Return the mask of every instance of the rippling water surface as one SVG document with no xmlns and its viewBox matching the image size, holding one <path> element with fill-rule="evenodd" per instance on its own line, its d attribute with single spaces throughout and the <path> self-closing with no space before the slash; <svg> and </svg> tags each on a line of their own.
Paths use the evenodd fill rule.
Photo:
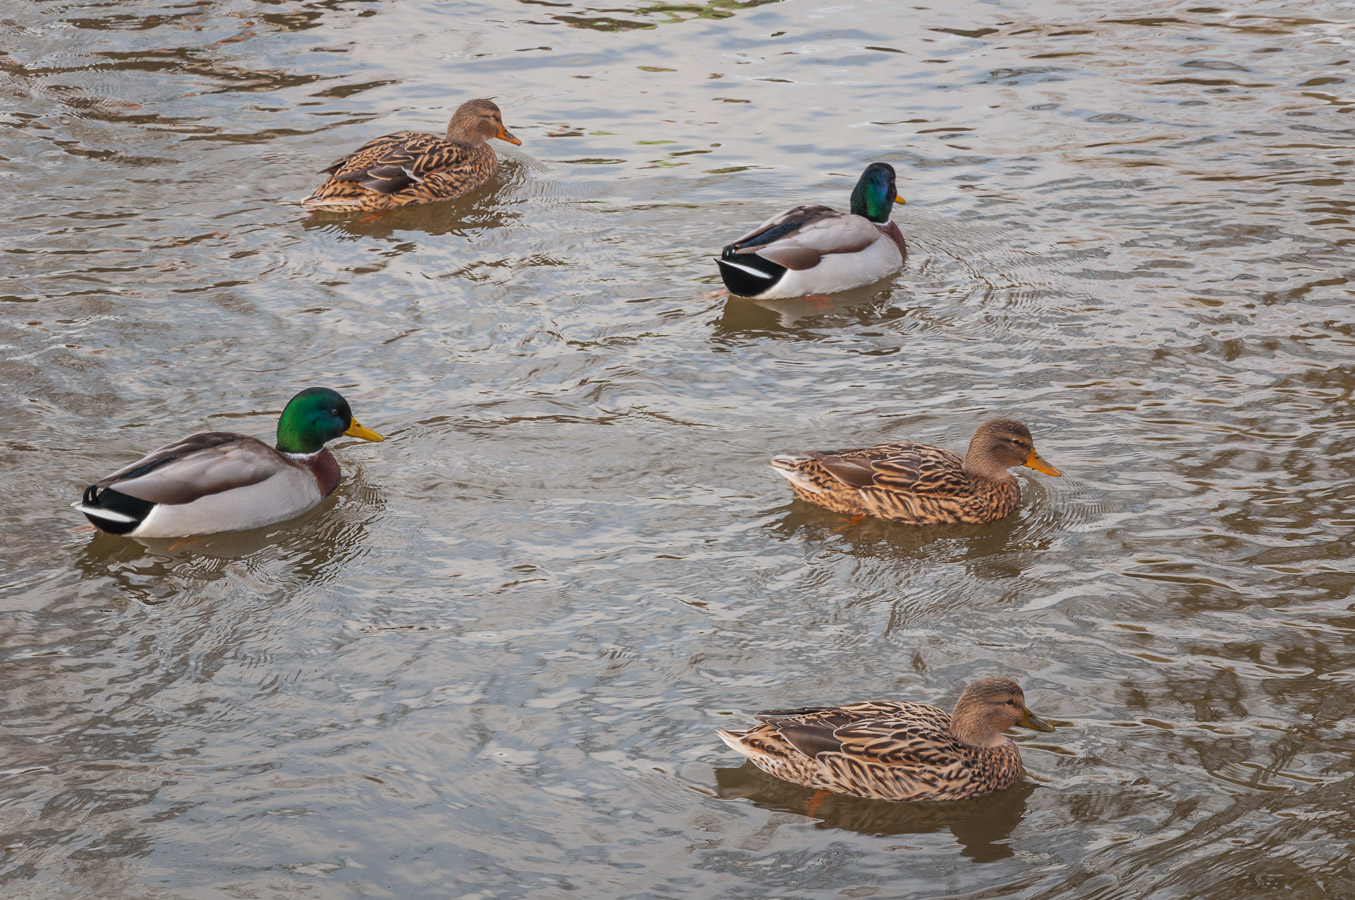
<svg viewBox="0 0 1355 900">
<path fill-rule="evenodd" d="M 282 0 L 47 2 L 0 2 L 0 346 L 1 577 L 0 892 L 7 897 L 457 897 L 1322 898 L 1354 895 L 1352 510 L 1354 32 L 1346 2 L 1203 5 L 1137 2 L 633 2 Z M 1011 673 L 1058 732 L 1017 734 L 1031 781 L 993 798 L 940 810 L 810 796 L 742 765 L 711 732 L 763 707 L 896 696 L 950 704 L 970 677 Z M 159 444 L 203 427 L 268 435 L 284 401 L 307 383 L 338 387 L 386 444 L 339 443 L 343 486 L 314 514 L 263 532 L 153 545 L 81 532 L 68 504 L 86 483 Z M 773 453 L 911 437 L 962 449 L 977 421 L 1002 412 L 1025 420 L 1062 480 L 1022 472 L 1023 507 L 997 525 L 920 530 L 836 516 L 796 503 L 763 462 Z M 721 298 L 711 257 L 726 239 L 793 202 L 844 203 L 858 171 L 877 158 L 898 167 L 910 261 L 897 279 L 822 304 Z M 378 218 L 307 217 L 297 205 L 332 158 L 378 133 L 441 129 L 459 101 L 493 95 L 518 137 L 496 182 L 459 201 Z"/>
</svg>

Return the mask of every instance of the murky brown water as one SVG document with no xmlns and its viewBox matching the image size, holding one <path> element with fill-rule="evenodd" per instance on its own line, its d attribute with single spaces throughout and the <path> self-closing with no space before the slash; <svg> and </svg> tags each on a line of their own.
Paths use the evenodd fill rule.
<svg viewBox="0 0 1355 900">
<path fill-rule="evenodd" d="M 0 891 L 5 897 L 462 897 L 1317 898 L 1353 896 L 1355 645 L 1351 563 L 1355 364 L 1352 9 L 1338 0 L 1277 4 L 780 2 L 671 6 L 629 2 L 17 2 L 0 3 L 0 77 L 2 480 Z M 951 702 L 973 674 L 1012 673 L 1058 733 L 1018 735 L 1032 782 L 990 800 L 937 810 L 833 799 L 806 815 L 808 794 L 740 766 L 711 730 L 760 707 L 893 696 Z M 80 534 L 68 504 L 87 482 L 153 446 L 205 426 L 267 435 L 284 400 L 312 382 L 338 387 L 388 443 L 340 445 L 346 480 L 333 500 L 300 523 L 176 548 Z M 910 437 L 963 447 L 976 421 L 998 412 L 1021 417 L 1065 479 L 1026 478 L 1023 509 L 996 526 L 918 531 L 797 506 L 763 461 L 774 452 Z M 879 158 L 898 166 L 911 259 L 893 285 L 852 293 L 830 308 L 711 299 L 719 244 L 777 209 L 805 199 L 843 204 L 859 169 Z M 297 204 L 337 152 L 399 127 L 441 130 L 453 106 L 493 94 L 522 141 L 496 184 L 462 201 L 366 223 L 304 218 Z"/>
</svg>

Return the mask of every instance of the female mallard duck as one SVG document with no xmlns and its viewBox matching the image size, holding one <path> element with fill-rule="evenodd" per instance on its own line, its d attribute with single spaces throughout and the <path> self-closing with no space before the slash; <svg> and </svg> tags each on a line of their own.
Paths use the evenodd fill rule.
<svg viewBox="0 0 1355 900">
<path fill-rule="evenodd" d="M 454 113 L 444 138 L 422 132 L 406 131 L 378 137 L 323 170 L 330 177 L 301 203 L 307 208 L 335 211 L 379 211 L 455 198 L 483 184 L 498 170 L 498 160 L 487 140 L 494 137 L 519 146 L 522 142 L 504 128 L 499 107 L 488 99 L 474 99 L 462 104 Z"/>
<path fill-rule="evenodd" d="M 1022 423 L 999 417 L 984 422 L 977 429 L 963 459 L 951 451 L 918 443 L 900 442 L 865 448 L 772 457 L 771 466 L 790 483 L 796 497 L 841 513 L 876 516 L 910 524 L 985 523 L 1004 518 L 1016 508 L 1020 494 L 1017 480 L 1007 469 L 1020 464 L 1057 478 L 1061 473 L 1043 460 L 1035 450 L 1030 432 Z"/>
<path fill-rule="evenodd" d="M 1001 733 L 1016 725 L 1050 733 L 1054 728 L 1027 709 L 1022 688 L 1009 678 L 983 678 L 967 686 L 951 715 L 928 704 L 892 701 L 861 702 L 843 706 L 764 711 L 755 716 L 762 724 L 742 732 L 716 731 L 729 747 L 750 759 L 759 768 L 778 778 L 831 792 L 872 799 L 932 802 L 976 798 L 1010 787 L 1023 775 L 1019 749 Z"/>
<path fill-rule="evenodd" d="M 279 418 L 276 449 L 252 437 L 226 432 L 197 433 L 159 449 L 88 487 L 75 507 L 102 531 L 144 538 L 179 537 L 256 528 L 292 518 L 318 505 L 340 482 L 339 464 L 323 444 L 343 435 L 379 442 L 385 439 L 354 420 L 348 402 L 332 389 L 311 387 L 292 397 Z"/>
<path fill-rule="evenodd" d="M 894 167 L 884 163 L 873 163 L 865 169 L 851 195 L 851 214 L 844 214 L 824 206 L 799 206 L 772 217 L 753 231 L 725 247 L 717 262 L 723 280 L 730 293 L 757 299 L 776 299 L 839 292 L 871 283 L 901 270 L 907 255 L 906 245 L 897 225 L 889 221 L 892 204 L 905 202 L 896 192 Z"/>
</svg>

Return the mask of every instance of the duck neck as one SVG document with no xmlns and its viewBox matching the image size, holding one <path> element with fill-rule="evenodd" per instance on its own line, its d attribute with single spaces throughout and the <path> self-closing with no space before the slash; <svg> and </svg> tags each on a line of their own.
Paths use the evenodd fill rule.
<svg viewBox="0 0 1355 900">
<path fill-rule="evenodd" d="M 987 749 L 1000 746 L 1007 741 L 1000 732 L 996 733 L 986 726 L 977 714 L 978 710 L 971 708 L 957 707 L 951 721 L 951 734 L 959 742 L 971 747 Z"/>
<path fill-rule="evenodd" d="M 479 128 L 479 120 L 475 119 L 467 120 L 459 120 L 455 118 L 449 122 L 445 140 L 466 144 L 474 147 L 486 144 L 486 138 Z"/>
<path fill-rule="evenodd" d="M 901 259 L 906 261 L 907 257 L 907 247 L 903 236 L 897 224 L 890 221 L 883 224 L 876 223 L 876 227 L 895 244 L 900 253 Z"/>
<path fill-rule="evenodd" d="M 1015 478 L 1006 467 L 995 461 L 988 455 L 971 446 L 962 463 L 962 469 L 972 477 L 999 483 L 1015 482 Z"/>
<path fill-rule="evenodd" d="M 328 448 L 321 448 L 318 452 L 307 454 L 288 454 L 288 457 L 296 463 L 307 468 L 315 479 L 317 488 L 322 496 L 327 496 L 336 489 L 341 479 L 341 471 L 337 461 Z"/>
</svg>

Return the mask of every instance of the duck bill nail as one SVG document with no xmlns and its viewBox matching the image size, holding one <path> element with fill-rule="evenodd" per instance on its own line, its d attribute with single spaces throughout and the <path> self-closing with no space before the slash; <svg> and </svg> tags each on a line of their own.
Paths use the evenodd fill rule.
<svg viewBox="0 0 1355 900">
<path fill-rule="evenodd" d="M 354 419 L 350 426 L 344 433 L 346 436 L 350 436 L 373 442 L 381 442 L 385 440 L 383 436 L 363 426 Z"/>
<path fill-rule="evenodd" d="M 1054 477 L 1060 477 L 1062 472 L 1045 462 L 1033 449 L 1024 465 L 1035 470 Z"/>
<path fill-rule="evenodd" d="M 520 146 L 522 142 L 509 132 L 505 128 L 501 127 L 497 136 L 498 138 L 514 145 Z"/>
<path fill-rule="evenodd" d="M 1017 724 L 1021 726 L 1042 732 L 1054 732 L 1054 727 L 1044 720 L 1035 715 L 1028 709 L 1026 709 Z"/>
</svg>

